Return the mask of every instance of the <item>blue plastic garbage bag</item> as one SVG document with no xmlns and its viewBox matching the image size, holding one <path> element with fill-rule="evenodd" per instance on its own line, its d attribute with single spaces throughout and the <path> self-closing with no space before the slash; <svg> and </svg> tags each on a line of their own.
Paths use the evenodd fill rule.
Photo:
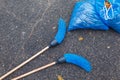
<svg viewBox="0 0 120 80">
<path fill-rule="evenodd" d="M 103 22 L 113 29 L 120 33 L 120 0 L 96 0 L 95 5 L 96 3 L 96 10 L 100 17 L 103 21 Z M 110 6 L 107 7 L 108 4 Z M 106 4 L 107 2 L 107 5 Z"/>
<path fill-rule="evenodd" d="M 98 15 L 98 13 L 96 11 L 95 4 L 95 0 L 84 0 L 82 1 L 76 2 L 76 3 L 73 10 L 69 25 L 68 30 L 69 31 L 77 29 L 89 29 L 104 30 L 108 30 L 109 29 L 108 26 L 105 25 Z"/>
</svg>

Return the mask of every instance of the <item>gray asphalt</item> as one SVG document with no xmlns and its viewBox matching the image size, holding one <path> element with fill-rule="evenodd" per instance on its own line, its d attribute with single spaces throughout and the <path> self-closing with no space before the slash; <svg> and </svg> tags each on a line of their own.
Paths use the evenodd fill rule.
<svg viewBox="0 0 120 80">
<path fill-rule="evenodd" d="M 62 17 L 66 22 L 68 25 L 73 6 L 76 1 L 77 0 L 0 0 L 0 75 L 2 75 L 16 66 L 33 55 L 40 50 L 47 46 L 54 37 L 57 31 L 57 22 L 60 17 Z M 84 30 L 74 30 L 76 31 L 68 32 L 66 37 L 63 43 L 56 47 L 52 48 L 47 51 L 42 55 L 38 57 L 25 66 L 6 78 L 5 80 L 9 80 L 14 77 L 31 70 L 38 67 L 54 61 L 64 54 L 67 53 L 74 53 L 83 56 L 89 60 L 92 64 L 93 70 L 89 73 L 85 72 L 84 70 L 76 66 L 70 64 L 66 64 L 56 65 L 47 69 L 41 71 L 31 75 L 20 80 L 57 80 L 57 75 L 62 75 L 64 79 L 65 80 L 120 80 L 120 34 L 119 34 L 112 30 L 106 31 Z M 83 37 L 85 39 L 81 41 L 79 41 L 79 37 Z"/>
</svg>

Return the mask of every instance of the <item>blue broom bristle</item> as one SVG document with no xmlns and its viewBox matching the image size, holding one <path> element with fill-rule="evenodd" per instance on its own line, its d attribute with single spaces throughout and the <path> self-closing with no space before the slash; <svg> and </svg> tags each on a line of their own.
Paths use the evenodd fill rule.
<svg viewBox="0 0 120 80">
<path fill-rule="evenodd" d="M 66 25 L 65 21 L 61 18 L 60 17 L 58 24 L 58 31 L 55 37 L 55 39 L 58 43 L 59 44 L 62 42 L 66 34 Z"/>
<path fill-rule="evenodd" d="M 91 63 L 86 59 L 84 57 L 73 54 L 69 53 L 67 54 L 64 55 L 64 56 L 67 63 L 71 63 L 76 65 L 82 68 L 88 72 L 90 72 L 92 69 Z"/>
</svg>

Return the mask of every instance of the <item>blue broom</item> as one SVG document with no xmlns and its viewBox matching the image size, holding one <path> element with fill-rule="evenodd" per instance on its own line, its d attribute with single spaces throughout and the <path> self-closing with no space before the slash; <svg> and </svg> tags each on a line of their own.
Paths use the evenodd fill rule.
<svg viewBox="0 0 120 80">
<path fill-rule="evenodd" d="M 92 69 L 91 64 L 88 60 L 81 56 L 76 55 L 74 54 L 68 53 L 66 54 L 62 57 L 58 59 L 58 60 L 44 66 L 38 68 L 26 73 L 16 77 L 10 80 L 17 80 L 27 76 L 34 73 L 49 67 L 54 65 L 57 64 L 64 63 L 64 62 L 73 64 L 78 66 L 88 72 L 90 72 Z"/>
<path fill-rule="evenodd" d="M 60 17 L 58 24 L 58 31 L 55 37 L 51 43 L 49 44 L 51 45 L 49 45 L 34 55 L 19 65 L 5 74 L 4 75 L 0 77 L 0 80 L 1 80 L 8 76 L 23 66 L 38 56 L 50 48 L 56 46 L 61 43 L 62 43 L 63 40 L 65 36 L 66 32 L 66 26 L 65 21 L 61 18 Z"/>
</svg>

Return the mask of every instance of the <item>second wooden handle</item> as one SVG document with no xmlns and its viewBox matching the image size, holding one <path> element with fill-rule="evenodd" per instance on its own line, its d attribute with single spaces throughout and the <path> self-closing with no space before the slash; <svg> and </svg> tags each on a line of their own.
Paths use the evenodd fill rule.
<svg viewBox="0 0 120 80">
<path fill-rule="evenodd" d="M 52 62 L 52 63 L 46 65 L 33 70 L 24 74 L 19 76 L 12 79 L 10 80 L 17 80 L 27 76 L 34 73 L 44 69 L 56 64 L 56 62 Z"/>
</svg>

